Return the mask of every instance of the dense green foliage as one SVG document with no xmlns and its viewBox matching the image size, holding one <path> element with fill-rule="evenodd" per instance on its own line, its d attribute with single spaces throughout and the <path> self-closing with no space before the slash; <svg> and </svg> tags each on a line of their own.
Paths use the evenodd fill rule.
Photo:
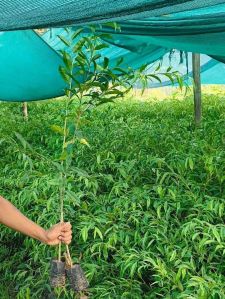
<svg viewBox="0 0 225 299">
<path fill-rule="evenodd" d="M 65 201 L 66 211 L 66 218 L 72 222 L 74 231 L 72 251 L 77 258 L 82 251 L 82 263 L 91 284 L 91 298 L 104 298 L 108 299 L 131 298 L 137 299 L 146 298 L 183 298 L 204 299 L 225 298 L 225 205 L 224 201 L 225 195 L 225 106 L 224 95 L 204 96 L 204 118 L 202 126 L 195 130 L 192 123 L 193 115 L 193 104 L 191 98 L 180 101 L 175 99 L 157 102 L 128 100 L 115 104 L 110 104 L 89 113 L 83 123 L 83 130 L 91 148 L 78 143 L 68 175 L 69 183 Z M 59 198 L 57 182 L 58 171 L 52 162 L 58 159 L 61 151 L 62 137 L 51 130 L 52 125 L 62 125 L 63 103 L 59 101 L 29 104 L 30 118 L 28 122 L 24 122 L 18 104 L 0 104 L 0 194 L 14 202 L 24 213 L 43 226 L 47 227 L 59 220 Z M 51 298 L 48 282 L 49 260 L 56 254 L 56 250 L 1 227 L 0 234 L 0 283 L 3 287 L 8 282 L 10 291 L 14 290 L 18 298 Z M 73 298 L 71 294 L 62 294 L 58 298 Z"/>
</svg>

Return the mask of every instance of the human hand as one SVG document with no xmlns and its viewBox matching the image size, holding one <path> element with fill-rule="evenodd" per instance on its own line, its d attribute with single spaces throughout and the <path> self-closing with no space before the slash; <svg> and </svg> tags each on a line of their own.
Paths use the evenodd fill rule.
<svg viewBox="0 0 225 299">
<path fill-rule="evenodd" d="M 57 245 L 61 242 L 67 244 L 68 246 L 71 242 L 72 238 L 72 228 L 70 223 L 68 222 L 66 223 L 59 223 L 53 226 L 49 229 L 45 231 L 45 236 L 44 243 L 46 243 L 48 245 Z"/>
</svg>

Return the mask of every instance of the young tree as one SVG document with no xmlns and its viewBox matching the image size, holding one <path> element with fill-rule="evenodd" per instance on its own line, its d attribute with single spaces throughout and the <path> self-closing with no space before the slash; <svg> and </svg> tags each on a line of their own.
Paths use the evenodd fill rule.
<svg viewBox="0 0 225 299">
<path fill-rule="evenodd" d="M 65 101 L 64 124 L 62 127 L 55 125 L 51 128 L 56 132 L 61 134 L 63 138 L 60 170 L 60 218 L 63 223 L 64 219 L 64 206 L 67 183 L 67 174 L 72 163 L 77 143 L 81 143 L 85 146 L 90 146 L 82 131 L 82 127 L 86 114 L 100 105 L 113 102 L 124 97 L 133 87 L 136 82 L 141 82 L 143 92 L 149 81 L 153 79 L 161 81 L 160 76 L 168 76 L 172 81 L 179 80 L 179 74 L 170 68 L 164 73 L 160 73 L 160 66 L 158 66 L 152 74 L 144 74 L 148 65 L 142 65 L 139 69 L 135 70 L 125 64 L 122 58 L 112 61 L 101 52 L 110 46 L 103 40 L 106 34 L 97 32 L 94 27 L 89 27 L 89 33 L 84 33 L 82 29 L 78 29 L 72 32 L 67 28 L 67 37 L 60 35 L 59 39 L 64 43 L 65 47 L 61 52 L 63 60 L 63 64 L 59 69 L 60 73 L 66 84 L 65 93 Z M 61 243 L 59 246 L 58 259 L 60 263 L 62 254 Z M 69 248 L 67 247 L 66 257 L 72 262 L 70 257 Z"/>
</svg>

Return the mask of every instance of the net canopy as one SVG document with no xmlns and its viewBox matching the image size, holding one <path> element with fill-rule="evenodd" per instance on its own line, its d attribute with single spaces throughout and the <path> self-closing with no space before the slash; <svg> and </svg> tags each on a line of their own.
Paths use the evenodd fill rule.
<svg viewBox="0 0 225 299">
<path fill-rule="evenodd" d="M 132 40 L 133 45 L 137 48 L 145 46 L 146 47 L 150 44 L 164 47 L 170 49 L 177 49 L 199 53 L 202 53 L 216 57 L 217 60 L 225 61 L 225 53 L 224 49 L 225 43 L 225 4 L 218 5 L 212 6 L 206 8 L 169 15 L 141 20 L 132 20 L 124 22 L 120 22 L 121 31 L 113 32 L 113 29 L 104 28 L 105 32 L 113 33 L 114 37 L 114 41 L 118 46 L 122 45 L 126 46 L 127 42 Z"/>
<path fill-rule="evenodd" d="M 1 10 L 0 27 L 1 31 L 21 29 L 59 27 L 75 24 L 83 25 L 96 23 L 105 23 L 111 21 L 122 21 L 136 18 L 140 19 L 168 14 L 173 14 L 177 12 L 184 12 L 192 10 L 211 6 L 224 3 L 224 0 L 206 0 L 202 1 L 196 0 L 128 0 L 130 1 L 118 0 L 65 0 L 6 0 L 4 1 L 0 1 L 0 12 Z"/>
<path fill-rule="evenodd" d="M 0 99 L 7 101 L 17 101 L 37 99 L 44 99 L 53 97 L 55 95 L 61 95 L 65 85 L 58 71 L 58 67 L 62 62 L 60 55 L 55 51 L 46 43 L 32 30 L 26 31 L 6 32 L 0 32 Z"/>
<path fill-rule="evenodd" d="M 103 25 L 101 30 L 112 33 L 113 39 L 109 41 L 110 47 L 104 51 L 103 55 L 109 57 L 112 61 L 120 57 L 124 57 L 124 63 L 135 68 L 147 63 L 150 65 L 161 58 L 166 68 L 170 63 L 167 58 L 171 49 L 176 49 L 188 52 L 202 53 L 211 57 L 202 56 L 202 73 L 203 83 L 210 84 L 224 84 L 225 78 L 224 66 L 222 62 L 225 62 L 225 0 L 208 0 L 200 1 L 172 0 L 168 1 L 162 0 L 133 0 L 127 1 L 117 0 L 113 1 L 103 0 L 94 1 L 58 0 L 14 0 L 0 2 L 0 99 L 8 101 L 24 101 L 39 100 L 56 97 L 64 94 L 65 85 L 59 74 L 58 69 L 62 62 L 59 51 L 63 46 L 62 42 L 57 38 L 58 34 L 65 34 L 65 30 L 61 28 L 55 28 L 40 37 L 30 28 L 59 27 L 73 25 L 74 31 L 77 26 L 84 26 L 88 24 L 103 23 L 117 21 L 120 26 L 121 30 L 117 31 Z M 191 61 L 189 57 L 189 75 L 191 75 Z M 182 67 L 174 62 L 174 68 L 181 69 Z M 187 66 L 187 62 L 183 63 Z"/>
</svg>

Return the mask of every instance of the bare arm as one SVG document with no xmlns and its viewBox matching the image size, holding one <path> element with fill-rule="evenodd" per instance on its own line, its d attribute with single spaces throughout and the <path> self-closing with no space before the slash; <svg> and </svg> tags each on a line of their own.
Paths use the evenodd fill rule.
<svg viewBox="0 0 225 299">
<path fill-rule="evenodd" d="M 25 216 L 14 206 L 7 200 L 0 196 L 0 222 L 8 227 L 24 234 L 33 238 L 40 240 L 40 241 L 49 245 L 56 245 L 61 241 L 67 244 L 71 243 L 72 234 L 71 227 L 70 223 L 60 223 L 55 225 L 48 230 L 44 229 L 29 219 Z"/>
</svg>

